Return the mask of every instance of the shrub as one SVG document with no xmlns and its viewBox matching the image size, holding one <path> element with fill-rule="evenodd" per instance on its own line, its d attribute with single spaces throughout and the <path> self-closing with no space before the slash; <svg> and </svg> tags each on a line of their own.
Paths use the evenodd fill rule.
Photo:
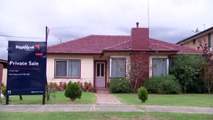
<svg viewBox="0 0 213 120">
<path fill-rule="evenodd" d="M 109 87 L 112 93 L 127 93 L 131 92 L 131 85 L 129 80 L 125 78 L 112 78 L 110 82 L 110 83 Z"/>
<path fill-rule="evenodd" d="M 2 84 L 1 89 L 1 91 L 5 98 L 6 96 L 6 86 Z"/>
<path fill-rule="evenodd" d="M 144 101 L 148 100 L 148 92 L 146 88 L 144 87 L 140 87 L 140 89 L 139 87 L 137 91 L 138 97 L 142 102 L 146 102 Z"/>
<path fill-rule="evenodd" d="M 67 86 L 66 82 L 60 82 L 58 86 L 58 90 L 61 91 L 65 90 Z"/>
<path fill-rule="evenodd" d="M 193 80 L 193 82 L 192 82 L 188 85 L 187 92 L 188 93 L 203 93 L 207 92 L 207 90 L 205 86 L 205 84 L 202 80 L 200 75 L 196 76 L 195 77 Z"/>
<path fill-rule="evenodd" d="M 82 82 L 78 81 L 77 83 L 83 91 L 84 88 Z"/>
<path fill-rule="evenodd" d="M 196 84 L 192 84 L 199 79 L 200 79 L 199 81 L 201 81 L 201 71 L 201 66 L 204 61 L 204 60 L 201 55 L 176 55 L 174 56 L 173 56 L 170 67 L 170 74 L 176 75 L 175 76 L 181 85 L 182 89 L 184 92 L 184 93 L 188 92 L 188 88 L 189 89 L 195 87 L 190 85 L 194 85 Z M 198 86 L 201 91 L 203 88 L 203 86 L 201 86 L 198 84 L 197 83 L 197 88 Z M 189 90 L 189 91 L 193 92 L 197 92 L 196 91 L 192 91 L 193 89 Z"/>
<path fill-rule="evenodd" d="M 145 81 L 144 85 L 147 89 L 149 93 L 153 93 L 168 94 L 176 94 L 180 93 L 181 89 L 181 87 L 177 80 L 176 80 L 175 76 L 171 75 L 167 75 L 169 76 L 154 77 L 150 79 Z"/>
<path fill-rule="evenodd" d="M 51 90 L 56 91 L 58 87 L 57 85 L 58 84 L 54 82 L 50 82 L 49 84 L 48 82 L 48 90 Z"/>
<path fill-rule="evenodd" d="M 84 82 L 84 87 L 83 85 L 84 91 L 91 91 L 92 89 L 92 83 L 90 82 L 86 82 L 88 81 Z"/>
<path fill-rule="evenodd" d="M 78 98 L 79 100 L 81 98 L 82 92 L 82 91 L 79 85 L 75 82 L 76 83 L 69 82 L 66 89 L 64 94 L 66 94 L 64 95 L 72 100 L 70 101 L 73 101 Z"/>
</svg>

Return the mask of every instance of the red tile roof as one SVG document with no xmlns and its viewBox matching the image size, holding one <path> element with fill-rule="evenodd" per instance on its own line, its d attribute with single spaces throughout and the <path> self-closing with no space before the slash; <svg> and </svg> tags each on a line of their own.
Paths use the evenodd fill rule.
<svg viewBox="0 0 213 120">
<path fill-rule="evenodd" d="M 133 50 L 131 47 L 131 36 L 119 36 L 101 35 L 91 35 L 89 36 L 74 40 L 59 44 L 48 47 L 48 53 L 63 53 L 82 54 L 100 54 L 104 52 L 105 51 L 129 51 Z M 185 47 L 177 45 L 170 43 L 157 40 L 153 39 L 150 39 L 150 44 L 149 49 L 139 49 L 142 51 L 158 51 L 177 52 L 180 54 L 190 54 L 199 53 L 199 51 Z"/>
<path fill-rule="evenodd" d="M 154 39 L 151 39 L 152 43 L 151 41 L 152 50 L 162 51 L 160 50 L 165 51 L 176 50 L 178 54 L 199 54 L 202 52 L 191 48 L 190 48 L 178 45 L 171 43 L 158 40 Z"/>
</svg>

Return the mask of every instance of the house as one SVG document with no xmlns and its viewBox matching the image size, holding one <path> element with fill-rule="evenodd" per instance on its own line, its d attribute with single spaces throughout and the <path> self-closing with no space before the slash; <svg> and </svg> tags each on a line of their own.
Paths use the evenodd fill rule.
<svg viewBox="0 0 213 120">
<path fill-rule="evenodd" d="M 7 73 L 7 61 L 2 59 L 0 59 L 0 87 L 2 82 L 4 85 L 6 85 Z"/>
<path fill-rule="evenodd" d="M 169 58 L 171 55 L 178 54 L 192 54 L 197 53 L 197 50 L 192 49 L 166 42 L 160 41 L 155 39 L 149 38 L 149 28 L 139 28 L 139 24 L 137 22 L 136 28 L 132 28 L 130 36 L 123 36 L 101 35 L 92 35 L 48 47 L 47 68 L 47 76 L 48 82 L 59 82 L 78 81 L 83 82 L 87 81 L 92 83 L 94 87 L 99 88 L 105 88 L 110 81 L 110 78 L 115 77 L 128 77 L 129 65 L 134 60 L 138 61 L 143 60 L 146 66 L 148 66 L 146 74 L 143 77 L 143 79 L 154 76 L 164 75 L 168 74 Z M 142 59 L 134 59 L 139 56 Z M 143 65 L 140 66 L 143 67 Z"/>
<path fill-rule="evenodd" d="M 213 27 L 211 27 L 207 29 L 194 35 L 180 41 L 176 43 L 176 44 L 187 47 L 192 48 L 198 50 L 203 50 L 200 47 L 200 43 L 203 46 L 205 46 L 206 43 L 207 46 L 209 51 L 212 51 L 213 37 Z"/>
</svg>

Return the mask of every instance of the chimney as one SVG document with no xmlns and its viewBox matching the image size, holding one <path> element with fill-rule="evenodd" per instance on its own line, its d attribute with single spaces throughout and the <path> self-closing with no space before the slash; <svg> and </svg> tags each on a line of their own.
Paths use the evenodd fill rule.
<svg viewBox="0 0 213 120">
<path fill-rule="evenodd" d="M 132 49 L 140 50 L 141 49 L 149 49 L 150 42 L 149 37 L 149 29 L 147 28 L 139 28 L 139 24 L 137 21 L 136 26 L 136 28 L 132 28 L 131 35 L 132 41 L 131 45 L 132 43 Z"/>
</svg>

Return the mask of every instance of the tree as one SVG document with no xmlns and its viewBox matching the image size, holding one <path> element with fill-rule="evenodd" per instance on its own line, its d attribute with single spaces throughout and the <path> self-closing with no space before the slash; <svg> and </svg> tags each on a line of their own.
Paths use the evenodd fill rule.
<svg viewBox="0 0 213 120">
<path fill-rule="evenodd" d="M 198 76 L 198 73 L 199 75 L 201 70 L 200 67 L 203 61 L 202 56 L 198 55 L 175 55 L 177 56 L 173 56 L 172 65 L 170 67 L 170 74 L 176 75 L 175 76 L 179 81 L 182 87 L 182 91 L 183 90 L 185 94 L 189 85 L 189 84 L 193 82 L 194 77 Z"/>
<path fill-rule="evenodd" d="M 149 54 L 144 53 L 140 52 L 136 53 L 132 53 L 131 56 L 131 61 L 128 66 L 128 72 L 130 80 L 132 85 L 133 91 L 137 91 L 137 89 L 141 86 L 145 79 L 149 77 L 148 74 L 149 76 Z"/>
<path fill-rule="evenodd" d="M 202 68 L 202 80 L 203 80 L 205 84 L 207 89 L 208 89 L 208 93 L 210 94 L 213 84 L 213 61 L 212 57 L 213 55 L 211 51 L 209 51 L 207 44 L 205 44 L 203 45 L 201 41 L 200 43 L 200 47 L 198 48 L 201 48 L 203 53 L 202 52 L 204 59 L 205 57 L 205 63 L 203 63 Z"/>
<path fill-rule="evenodd" d="M 149 77 L 149 54 L 142 52 L 134 52 L 130 54 L 130 61 L 127 60 L 127 64 L 118 63 L 121 61 L 117 60 L 114 60 L 114 62 L 117 66 L 117 69 L 116 67 L 118 74 L 119 74 L 124 77 L 124 76 L 130 80 L 132 91 L 137 92 L 137 89 L 141 86 L 145 79 Z"/>
<path fill-rule="evenodd" d="M 207 63 L 204 63 L 202 66 L 202 71 L 203 75 L 202 73 L 202 78 L 208 90 L 209 95 L 211 92 L 212 87 L 213 83 L 213 70 L 211 64 L 210 65 L 207 61 Z"/>
</svg>

